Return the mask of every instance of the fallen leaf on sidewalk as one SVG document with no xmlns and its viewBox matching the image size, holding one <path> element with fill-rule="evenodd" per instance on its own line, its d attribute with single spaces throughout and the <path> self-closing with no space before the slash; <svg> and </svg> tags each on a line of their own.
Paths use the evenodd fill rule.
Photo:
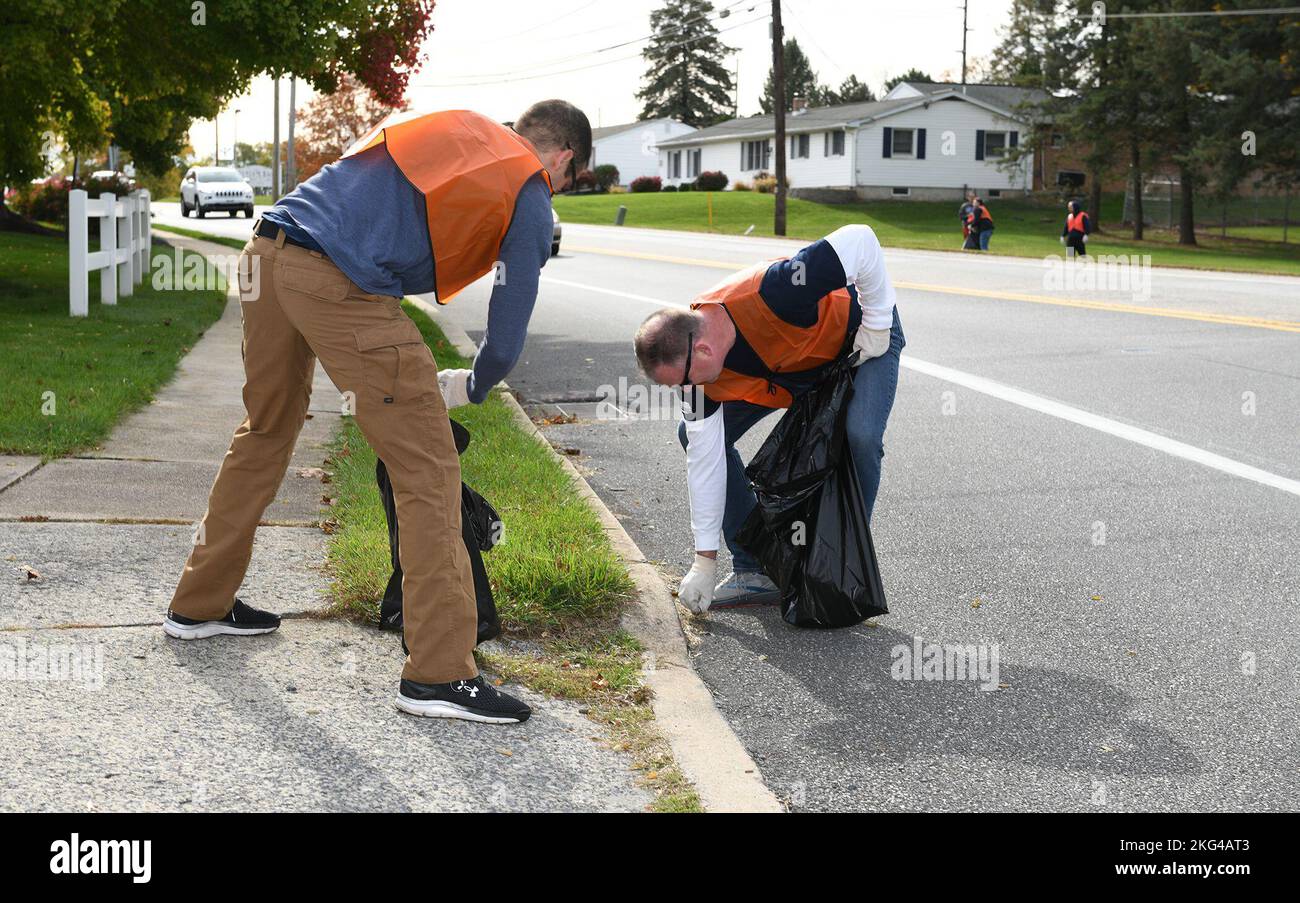
<svg viewBox="0 0 1300 903">
<path fill-rule="evenodd" d="M 496 750 L 498 753 L 506 757 L 512 757 L 513 755 L 512 750 L 502 748 Z"/>
<path fill-rule="evenodd" d="M 306 478 L 316 478 L 328 482 L 328 475 L 326 471 L 319 467 L 309 467 L 305 468 L 299 468 L 296 472 L 299 477 Z"/>
<path fill-rule="evenodd" d="M 22 568 L 25 572 L 26 579 L 30 581 L 42 579 L 41 574 L 33 568 L 24 565 Z"/>
<path fill-rule="evenodd" d="M 44 515 L 24 515 L 19 518 L 20 522 L 45 522 L 49 520 L 49 517 Z"/>
</svg>

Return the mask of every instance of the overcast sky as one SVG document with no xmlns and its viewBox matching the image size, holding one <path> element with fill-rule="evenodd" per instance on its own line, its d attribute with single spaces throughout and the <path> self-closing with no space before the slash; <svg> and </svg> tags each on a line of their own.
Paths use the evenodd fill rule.
<svg viewBox="0 0 1300 903">
<path fill-rule="evenodd" d="M 641 109 L 635 97 L 645 70 L 640 54 L 649 31 L 649 15 L 661 0 L 550 0 L 545 4 L 515 0 L 439 0 L 433 14 L 434 30 L 424 46 L 425 64 L 413 78 L 407 96 L 416 111 L 468 108 L 501 120 L 512 120 L 533 101 L 558 96 L 581 106 L 595 127 L 633 121 Z M 821 82 L 835 86 L 852 73 L 878 93 L 885 79 L 915 66 L 938 79 L 960 75 L 962 0 L 783 0 L 783 23 L 788 37 L 797 37 Z M 714 0 L 715 8 L 731 7 L 729 16 L 718 21 L 722 42 L 736 50 L 725 59 L 734 76 L 738 65 L 741 115 L 758 113 L 758 102 L 771 62 L 768 22 L 771 0 Z M 271 141 L 273 120 L 273 92 L 270 79 L 260 77 L 247 95 L 231 102 L 220 117 L 221 143 Z M 988 56 L 1008 15 L 1012 0 L 970 0 L 968 54 L 971 59 Z M 190 138 L 199 155 L 212 154 L 214 128 L 210 120 L 193 124 Z M 296 96 L 299 109 L 313 94 L 301 82 Z M 287 117 L 288 82 L 282 82 L 282 114 Z"/>
</svg>

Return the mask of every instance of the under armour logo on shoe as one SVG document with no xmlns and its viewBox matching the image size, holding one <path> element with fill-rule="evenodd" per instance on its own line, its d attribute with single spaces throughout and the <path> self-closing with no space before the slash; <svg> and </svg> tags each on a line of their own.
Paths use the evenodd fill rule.
<svg viewBox="0 0 1300 903">
<path fill-rule="evenodd" d="M 479 688 L 475 685 L 467 683 L 466 681 L 462 680 L 457 683 L 453 688 L 456 692 L 468 692 L 471 698 L 476 698 Z"/>
</svg>

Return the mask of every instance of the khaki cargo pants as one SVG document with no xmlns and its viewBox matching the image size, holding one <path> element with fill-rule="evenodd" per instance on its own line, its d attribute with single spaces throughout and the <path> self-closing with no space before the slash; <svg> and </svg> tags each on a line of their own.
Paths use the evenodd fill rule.
<svg viewBox="0 0 1300 903">
<path fill-rule="evenodd" d="M 275 241 L 257 236 L 245 247 L 243 265 L 257 258 L 260 278 L 251 282 L 259 292 L 241 293 L 246 418 L 236 431 L 213 486 L 198 543 L 189 557 L 170 607 L 189 619 L 219 619 L 228 612 L 249 564 L 257 524 L 280 486 L 308 409 L 316 358 L 343 394 L 340 405 L 350 404 L 360 430 L 388 468 L 401 527 L 405 637 L 410 651 L 402 677 L 424 683 L 448 682 L 477 675 L 473 654 L 477 625 L 471 566 L 461 537 L 461 473 L 433 358 L 416 325 L 401 311 L 399 299 L 365 293 L 322 254 L 284 243 L 282 232 Z M 274 600 L 296 605 L 303 600 Z"/>
</svg>

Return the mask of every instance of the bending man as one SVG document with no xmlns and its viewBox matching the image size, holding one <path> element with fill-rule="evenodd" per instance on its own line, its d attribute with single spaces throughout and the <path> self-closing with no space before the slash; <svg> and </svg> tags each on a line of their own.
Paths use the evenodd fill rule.
<svg viewBox="0 0 1300 903">
<path fill-rule="evenodd" d="M 482 400 L 517 361 L 552 238 L 551 191 L 568 186 L 591 155 L 591 131 L 585 114 L 563 100 L 534 104 L 511 129 L 468 110 L 433 113 L 374 129 L 343 156 L 294 190 L 258 221 L 241 262 L 261 265 L 260 295 L 242 295 L 246 420 L 239 426 L 211 491 L 208 508 L 164 622 L 166 634 L 184 640 L 269 633 L 280 625 L 279 616 L 249 606 L 235 597 L 249 564 L 256 526 L 280 485 L 308 408 L 316 359 L 341 391 L 367 440 L 388 468 L 401 527 L 399 552 L 404 566 L 405 638 L 410 648 L 396 699 L 397 708 L 412 714 L 499 723 L 524 721 L 530 708 L 480 679 L 473 655 L 478 622 L 471 566 L 461 535 L 461 475 L 446 408 Z M 403 295 L 436 292 L 440 303 L 491 270 L 499 260 L 509 274 L 492 293 L 487 331 L 472 370 L 439 371 L 419 330 L 400 308 Z"/>
<path fill-rule="evenodd" d="M 895 398 L 900 353 L 905 343 L 880 245 L 871 227 L 851 224 L 800 250 L 795 256 L 750 267 L 727 278 L 691 303 L 690 310 L 664 309 L 652 314 L 637 331 L 634 350 L 645 373 L 659 385 L 696 386 L 700 391 L 689 392 L 679 437 L 686 451 L 695 559 L 679 590 L 679 599 L 693 611 L 744 604 L 770 604 L 779 601 L 777 589 L 735 537 L 756 503 L 735 444 L 753 425 L 819 383 L 848 342 L 861 353 L 847 418 L 849 443 L 870 517 L 880 479 L 884 430 Z M 715 586 L 720 533 L 732 554 L 733 573 Z"/>
</svg>

